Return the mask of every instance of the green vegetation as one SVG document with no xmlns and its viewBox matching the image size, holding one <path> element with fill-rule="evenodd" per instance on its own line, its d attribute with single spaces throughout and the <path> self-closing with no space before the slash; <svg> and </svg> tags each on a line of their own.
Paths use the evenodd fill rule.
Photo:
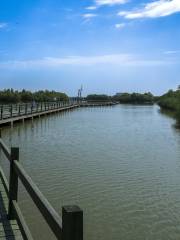
<svg viewBox="0 0 180 240">
<path fill-rule="evenodd" d="M 143 93 L 145 94 L 135 93 L 130 94 L 128 93 L 122 93 L 120 94 L 115 94 L 117 95 L 113 96 L 113 100 L 117 101 L 121 103 L 139 104 L 153 104 L 154 100 L 154 96 L 150 93 Z"/>
<path fill-rule="evenodd" d="M 112 98 L 104 94 L 90 94 L 92 95 L 88 95 L 86 98 L 87 101 L 110 101 L 111 99 Z"/>
<path fill-rule="evenodd" d="M 113 96 L 109 96 L 104 94 L 92 94 L 87 96 L 87 101 L 114 101 L 122 103 L 139 104 L 153 104 L 154 100 L 154 96 L 150 93 L 143 93 L 145 94 L 135 93 L 130 94 L 128 93 L 119 93 Z"/>
<path fill-rule="evenodd" d="M 176 91 L 170 90 L 165 94 L 159 98 L 158 102 L 159 106 L 163 109 L 172 111 L 177 120 L 177 125 L 180 126 L 180 85 Z"/>
<path fill-rule="evenodd" d="M 36 101 L 39 102 L 57 101 L 64 101 L 68 100 L 68 96 L 64 93 L 53 91 L 47 91 L 49 90 L 41 91 L 43 90 L 34 92 L 27 91 L 23 89 L 22 91 L 19 91 L 11 89 L 5 89 L 0 91 L 0 103 L 5 103 L 5 104 L 9 103 L 28 102 Z"/>
</svg>

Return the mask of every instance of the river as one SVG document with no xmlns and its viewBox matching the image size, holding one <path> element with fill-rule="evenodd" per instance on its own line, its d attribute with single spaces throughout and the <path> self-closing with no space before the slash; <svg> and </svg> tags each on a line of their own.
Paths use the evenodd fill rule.
<svg viewBox="0 0 180 240">
<path fill-rule="evenodd" d="M 2 133 L 5 143 L 9 146 L 20 146 L 20 161 L 31 177 L 56 210 L 61 214 L 62 205 L 77 204 L 84 210 L 84 240 L 175 240 L 180 238 L 180 132 L 173 127 L 174 119 L 160 113 L 158 106 L 143 106 L 119 105 L 111 107 L 81 108 L 66 112 L 47 116 L 20 124 L 16 124 L 13 129 L 8 127 L 3 129 Z M 34 205 L 22 186 L 20 186 L 19 195 L 19 200 L 23 213 L 35 239 L 50 240 L 55 239 Z M 1 164 L 7 173 L 8 161 L 3 158 L 1 152 Z"/>
</svg>

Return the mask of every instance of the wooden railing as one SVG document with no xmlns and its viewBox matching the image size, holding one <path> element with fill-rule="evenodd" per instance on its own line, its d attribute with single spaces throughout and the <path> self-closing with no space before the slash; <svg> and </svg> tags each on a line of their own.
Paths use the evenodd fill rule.
<svg viewBox="0 0 180 240">
<path fill-rule="evenodd" d="M 58 101 L 54 102 L 44 102 L 30 103 L 16 104 L 0 105 L 0 120 L 21 116 L 35 113 L 42 112 L 50 110 L 57 109 L 65 107 L 75 105 L 73 104 L 77 104 L 77 101 Z"/>
<path fill-rule="evenodd" d="M 3 172 L 2 168 L 0 168 L 0 176 L 2 180 L 5 190 L 9 198 L 8 217 L 11 220 L 16 219 L 19 225 L 22 234 L 24 239 L 28 240 L 32 240 L 33 238 L 29 229 L 22 214 L 17 200 L 18 194 L 18 179 L 20 179 L 23 185 L 33 201 L 39 210 L 57 239 L 68 240 L 83 240 L 83 211 L 77 206 L 66 206 L 62 207 L 62 216 L 61 218 L 48 201 L 40 191 L 29 175 L 28 175 L 19 161 L 19 148 L 12 147 L 10 151 L 3 141 L 1 137 L 1 130 L 0 132 L 0 148 L 10 163 L 10 171 L 9 184 Z"/>
</svg>

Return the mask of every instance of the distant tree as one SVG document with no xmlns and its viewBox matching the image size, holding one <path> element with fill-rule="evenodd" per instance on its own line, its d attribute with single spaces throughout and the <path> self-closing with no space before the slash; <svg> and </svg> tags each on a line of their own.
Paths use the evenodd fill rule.
<svg viewBox="0 0 180 240">
<path fill-rule="evenodd" d="M 69 99 L 67 95 L 64 93 L 53 91 L 49 91 L 47 90 L 43 91 L 31 92 L 24 89 L 21 91 L 16 91 L 12 89 L 3 89 L 5 90 L 0 90 L 0 103 L 9 103 L 26 102 L 30 102 L 34 101 L 34 100 L 38 102 L 47 101 L 66 101 Z"/>
<path fill-rule="evenodd" d="M 86 99 L 88 100 L 86 101 L 109 101 L 110 99 L 111 98 L 107 95 L 103 94 L 92 94 L 88 95 Z"/>
<path fill-rule="evenodd" d="M 175 91 L 169 90 L 171 91 L 169 91 L 165 94 L 160 97 L 158 101 L 159 106 L 163 109 L 166 109 L 172 111 L 177 120 L 177 124 L 180 128 L 180 92 L 179 90 Z"/>
<path fill-rule="evenodd" d="M 22 102 L 31 102 L 33 99 L 33 95 L 30 91 L 26 91 L 24 88 L 21 93 L 20 91 L 20 97 Z"/>
<path fill-rule="evenodd" d="M 113 96 L 113 98 L 115 101 L 119 101 L 121 103 L 129 103 L 136 104 L 153 103 L 154 101 L 154 96 L 149 92 L 147 93 L 142 94 L 138 93 L 131 93 L 133 94 L 125 93 L 121 93 L 123 94 Z"/>
</svg>

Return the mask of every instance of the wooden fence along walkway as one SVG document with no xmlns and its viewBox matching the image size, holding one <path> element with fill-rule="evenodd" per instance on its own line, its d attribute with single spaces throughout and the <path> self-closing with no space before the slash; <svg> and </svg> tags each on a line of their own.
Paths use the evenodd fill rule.
<svg viewBox="0 0 180 240">
<path fill-rule="evenodd" d="M 56 112 L 63 111 L 79 107 L 79 104 L 75 101 L 69 101 L 65 102 L 57 102 L 37 103 L 18 104 L 8 105 L 1 105 L 0 108 L 0 125 L 10 123 L 12 126 L 14 122 L 19 121 L 23 121 L 27 119 L 31 119 Z"/>
<path fill-rule="evenodd" d="M 2 168 L 0 168 L 0 239 L 17 240 L 23 239 L 28 240 L 32 240 L 33 238 L 29 229 L 21 212 L 21 210 L 18 204 L 18 180 L 20 180 L 33 201 L 46 221 L 52 231 L 57 239 L 68 240 L 83 240 L 83 213 L 81 209 L 77 206 L 66 206 L 62 207 L 62 217 L 60 217 L 47 200 L 40 191 L 36 185 L 27 173 L 19 161 L 19 148 L 11 148 L 11 150 L 5 145 L 1 137 L 1 132 L 0 135 L 0 148 L 1 152 L 5 155 L 10 164 L 10 172 L 9 183 L 7 180 L 3 172 Z"/>
<path fill-rule="evenodd" d="M 23 122 L 27 119 L 31 119 L 45 115 L 57 112 L 73 109 L 79 107 L 95 107 L 112 106 L 117 104 L 119 103 L 113 102 L 86 102 L 70 101 L 64 102 L 60 101 L 62 102 L 56 102 L 36 103 L 19 104 L 5 105 L 1 105 L 0 108 L 0 125 L 7 124 L 11 124 L 12 127 L 13 123 L 19 121 L 23 121 Z"/>
</svg>

